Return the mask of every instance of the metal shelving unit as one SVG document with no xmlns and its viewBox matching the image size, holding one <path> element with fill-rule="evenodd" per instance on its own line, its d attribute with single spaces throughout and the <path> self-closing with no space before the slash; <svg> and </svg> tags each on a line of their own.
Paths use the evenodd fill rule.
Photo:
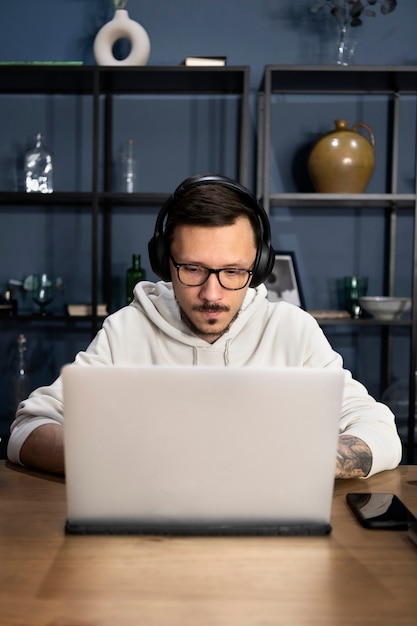
<svg viewBox="0 0 417 626">
<path fill-rule="evenodd" d="M 265 70 L 258 97 L 258 144 L 257 167 L 257 195 L 268 212 L 277 211 L 282 207 L 326 210 L 339 207 L 360 208 L 371 211 L 376 208 L 384 209 L 386 218 L 386 250 L 385 287 L 386 295 L 394 294 L 396 241 L 398 212 L 403 208 L 413 209 L 413 257 L 410 261 L 412 265 L 412 321 L 397 320 L 386 322 L 371 319 L 353 320 L 328 319 L 319 321 L 322 326 L 345 325 L 355 329 L 372 326 L 381 327 L 387 369 L 392 356 L 392 329 L 399 326 L 408 326 L 410 331 L 409 368 L 409 401 L 408 432 L 406 446 L 406 462 L 414 463 L 415 439 L 415 412 L 416 386 L 415 379 L 417 347 L 417 170 L 414 179 L 414 193 L 398 193 L 400 102 L 403 95 L 417 95 L 417 67 L 411 66 L 388 67 L 380 66 L 296 66 L 268 65 Z M 271 193 L 270 164 L 272 138 L 271 119 L 272 98 L 276 95 L 330 95 L 335 96 L 386 95 L 390 102 L 390 114 L 387 132 L 390 143 L 390 169 L 387 193 L 341 194 L 295 193 Z"/>
<path fill-rule="evenodd" d="M 92 104 L 92 126 L 91 131 L 92 165 L 91 190 L 86 192 L 55 191 L 51 194 L 31 194 L 0 190 L 0 211 L 9 206 L 26 206 L 35 212 L 39 206 L 44 209 L 75 206 L 91 213 L 91 303 L 94 311 L 98 302 L 100 274 L 103 276 L 104 301 L 111 299 L 111 215 L 114 206 L 130 206 L 141 207 L 162 205 L 169 195 L 165 193 L 120 193 L 112 191 L 112 159 L 113 95 L 147 95 L 158 98 L 168 95 L 205 96 L 226 96 L 233 95 L 239 97 L 238 143 L 236 147 L 237 177 L 243 185 L 248 185 L 249 171 L 249 68 L 245 66 L 203 67 L 168 66 L 120 67 L 79 66 L 22 64 L 22 65 L 0 65 L 0 95 L 71 95 L 90 96 Z M 90 319 L 90 335 L 94 335 L 101 320 L 93 314 Z M 100 237 L 103 237 L 103 257 L 99 257 Z M 100 180 L 104 180 L 102 189 Z"/>
</svg>

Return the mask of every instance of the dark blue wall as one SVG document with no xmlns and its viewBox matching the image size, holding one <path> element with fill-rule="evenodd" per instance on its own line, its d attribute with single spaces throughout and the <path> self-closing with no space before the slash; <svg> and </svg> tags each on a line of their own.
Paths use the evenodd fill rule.
<svg viewBox="0 0 417 626">
<path fill-rule="evenodd" d="M 149 64 L 176 64 L 188 55 L 227 55 L 230 65 L 250 65 L 252 69 L 252 86 L 257 89 L 265 64 L 305 64 L 328 63 L 333 59 L 336 47 L 336 28 L 333 18 L 327 14 L 313 15 L 309 9 L 314 0 L 180 0 L 174 3 L 163 0 L 129 0 L 127 6 L 130 16 L 142 24 L 148 32 L 152 47 Z M 88 64 L 93 62 L 92 44 L 97 31 L 113 14 L 111 0 L 15 0 L 3 8 L 0 23 L 0 60 L 80 60 Z M 391 15 L 365 19 L 360 29 L 356 29 L 358 40 L 356 59 L 357 64 L 415 64 L 417 56 L 415 26 L 417 19 L 417 4 L 412 0 L 398 0 L 398 7 Z"/>
<path fill-rule="evenodd" d="M 188 55 L 227 55 L 229 65 L 248 65 L 251 69 L 251 187 L 255 182 L 256 124 L 256 96 L 265 64 L 318 64 L 334 62 L 337 44 L 337 25 L 328 13 L 317 16 L 309 11 L 312 0 L 182 0 L 178 2 L 129 0 L 127 6 L 130 16 L 146 28 L 151 41 L 150 65 L 175 65 Z M 121 145 L 133 133 L 139 165 L 139 186 L 148 191 L 172 189 L 184 176 L 206 168 L 233 173 L 234 165 L 230 147 L 234 144 L 233 102 L 220 112 L 203 102 L 195 109 L 183 111 L 183 103 L 172 102 L 147 105 L 154 109 L 153 126 L 149 112 L 128 99 L 122 99 L 114 136 Z M 370 276 L 370 294 L 381 294 L 384 232 L 383 213 L 357 210 L 271 213 L 275 248 L 295 251 L 308 308 L 337 308 L 337 280 L 342 276 L 356 272 Z M 90 184 L 90 103 L 68 98 L 56 99 L 0 97 L 0 188 L 17 188 L 15 165 L 31 137 L 39 130 L 46 133 L 56 158 L 56 182 L 65 189 L 88 189 Z M 9 277 L 21 278 L 32 272 L 48 270 L 63 276 L 67 285 L 67 299 L 81 299 L 89 289 L 88 272 L 89 223 L 83 211 L 67 209 L 44 213 L 13 209 L 0 211 L 0 292 Z M 114 14 L 110 0 L 15 0 L 3 8 L 0 23 L 0 61 L 80 61 L 94 64 L 92 48 L 97 31 Z M 387 155 L 386 128 L 387 116 L 386 103 L 348 98 L 336 105 L 323 99 L 307 106 L 305 99 L 278 101 L 273 116 L 275 137 L 272 162 L 272 180 L 275 191 L 301 190 L 293 165 L 299 151 L 321 133 L 331 129 L 334 117 L 345 117 L 352 123 L 365 120 L 374 130 L 377 143 L 377 165 L 369 190 L 385 192 Z M 368 19 L 355 32 L 358 42 L 355 58 L 357 64 L 398 65 L 417 64 L 417 1 L 400 0 L 395 13 Z M 145 252 L 157 210 L 151 209 L 138 216 L 122 210 L 114 221 L 113 281 L 116 287 L 116 307 L 122 303 L 124 274 L 133 252 L 142 252 L 148 276 L 152 278 Z M 28 337 L 34 384 L 48 383 L 59 371 L 60 366 L 88 341 L 88 333 L 62 332 L 58 329 L 52 332 L 33 330 Z M 365 331 L 357 335 L 341 329 L 328 334 L 345 358 L 347 366 L 375 392 L 379 395 L 379 331 Z M 415 134 L 414 101 L 409 104 L 404 103 L 405 117 L 402 127 L 400 192 L 414 191 Z M 412 243 L 411 214 L 405 211 L 399 225 L 396 295 L 411 295 L 410 255 Z M 14 343 L 20 328 L 2 325 L 0 343 L 1 405 L 5 406 Z M 404 377 L 408 367 L 408 333 L 399 331 L 394 353 L 395 377 Z M 21 306 L 31 309 L 30 299 L 21 297 Z M 200 131 L 207 123 L 208 133 Z"/>
</svg>

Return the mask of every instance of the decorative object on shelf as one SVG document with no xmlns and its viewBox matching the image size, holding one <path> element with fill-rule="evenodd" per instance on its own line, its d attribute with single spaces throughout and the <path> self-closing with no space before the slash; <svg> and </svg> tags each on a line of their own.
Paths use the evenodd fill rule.
<svg viewBox="0 0 417 626">
<path fill-rule="evenodd" d="M 318 310 L 308 309 L 308 313 L 314 317 L 319 320 L 326 320 L 343 319 L 350 318 L 348 311 L 332 310 Z"/>
<path fill-rule="evenodd" d="M 303 294 L 299 277 L 294 252 L 280 252 L 275 255 L 275 260 L 273 270 L 266 280 L 265 285 L 268 291 L 268 300 L 274 302 L 285 301 L 305 309 Z"/>
<path fill-rule="evenodd" d="M 361 307 L 374 318 L 380 320 L 393 320 L 398 319 L 405 313 L 411 310 L 411 298 L 405 297 L 390 297 L 378 296 L 370 297 L 361 297 L 359 300 Z"/>
<path fill-rule="evenodd" d="M 44 139 L 41 133 L 37 133 L 35 141 L 35 146 L 26 151 L 24 159 L 25 189 L 27 193 L 53 193 L 53 162 L 51 153 L 47 149 L 44 144 Z"/>
<path fill-rule="evenodd" d="M 52 302 L 54 295 L 54 282 L 51 276 L 45 273 L 41 274 L 36 274 L 32 276 L 32 294 L 33 300 L 40 306 L 40 315 L 46 315 L 46 306 Z"/>
<path fill-rule="evenodd" d="M 147 33 L 143 26 L 130 18 L 128 12 L 125 8 L 128 0 L 113 0 L 115 11 L 114 17 L 100 29 L 96 36 L 94 43 L 94 54 L 97 64 L 109 66 L 118 65 L 123 66 L 141 66 L 146 65 L 150 54 L 150 41 Z M 113 53 L 113 47 L 116 41 L 122 39 L 127 39 L 130 43 L 130 52 L 123 60 L 116 59 Z"/>
<path fill-rule="evenodd" d="M 91 316 L 93 312 L 93 308 L 91 304 L 81 303 L 69 303 L 66 306 L 67 315 L 75 317 L 82 317 Z M 107 309 L 107 305 L 104 303 L 98 303 L 96 309 L 96 313 L 98 317 L 106 317 L 108 313 Z"/>
<path fill-rule="evenodd" d="M 15 357 L 15 366 L 12 376 L 10 407 L 11 416 L 13 416 L 20 402 L 28 397 L 29 393 L 29 378 L 27 362 L 26 358 L 27 342 L 26 338 L 24 334 L 19 334 L 17 341 L 17 353 Z"/>
<path fill-rule="evenodd" d="M 12 317 L 17 314 L 17 300 L 13 297 L 13 293 L 11 289 L 7 289 L 4 293 L 0 293 L 0 317 Z"/>
<path fill-rule="evenodd" d="M 127 270 L 126 275 L 126 300 L 127 304 L 131 303 L 134 298 L 133 291 L 136 284 L 140 281 L 145 279 L 145 270 L 141 266 L 141 256 L 138 254 L 132 254 L 132 266 Z"/>
<path fill-rule="evenodd" d="M 133 140 L 129 138 L 128 143 L 126 151 L 122 152 L 121 157 L 121 175 L 122 191 L 129 193 L 133 193 L 136 189 L 136 159 L 133 150 Z"/>
<path fill-rule="evenodd" d="M 314 146 L 308 158 L 308 171 L 315 189 L 318 193 L 363 193 L 365 190 L 374 170 L 375 154 L 374 156 L 375 143 L 374 136 L 369 126 L 361 121 L 355 124 L 349 130 L 347 120 L 335 120 L 336 130 L 330 132 L 321 137 Z M 368 132 L 370 139 L 368 140 L 358 132 L 358 128 L 363 128 Z"/>
<path fill-rule="evenodd" d="M 225 66 L 227 62 L 227 56 L 217 56 L 213 57 L 207 56 L 187 56 L 182 62 L 181 64 L 187 66 L 195 66 L 199 67 L 204 66 Z"/>
<path fill-rule="evenodd" d="M 338 45 L 336 55 L 336 64 L 346 66 L 354 64 L 354 56 L 358 42 L 356 36 L 348 25 L 344 24 L 339 26 Z"/>
<path fill-rule="evenodd" d="M 353 319 L 357 319 L 361 317 L 362 311 L 361 298 L 367 295 L 368 283 L 368 277 L 364 276 L 348 276 L 344 278 L 344 285 L 345 307 Z"/>
<path fill-rule="evenodd" d="M 342 65 L 348 65 L 352 64 L 357 41 L 355 36 L 352 34 L 351 29 L 362 25 L 362 17 L 368 16 L 375 17 L 377 13 L 375 9 L 378 4 L 381 14 L 386 15 L 394 11 L 397 5 L 397 0 L 315 0 L 311 7 L 312 13 L 318 13 L 329 7 L 331 15 L 335 17 L 338 26 L 339 36 L 336 63 Z"/>
</svg>

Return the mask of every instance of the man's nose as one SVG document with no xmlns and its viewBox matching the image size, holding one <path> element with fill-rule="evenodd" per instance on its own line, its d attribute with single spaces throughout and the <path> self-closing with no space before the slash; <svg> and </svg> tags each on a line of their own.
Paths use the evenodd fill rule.
<svg viewBox="0 0 417 626">
<path fill-rule="evenodd" d="M 212 301 L 221 299 L 223 295 L 223 289 L 219 282 L 217 274 L 211 273 L 208 278 L 206 282 L 201 286 L 200 291 L 200 295 L 203 299 Z"/>
</svg>

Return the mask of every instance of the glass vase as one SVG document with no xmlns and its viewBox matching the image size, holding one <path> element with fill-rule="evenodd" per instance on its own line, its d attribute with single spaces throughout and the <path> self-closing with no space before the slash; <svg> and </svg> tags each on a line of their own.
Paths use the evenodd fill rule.
<svg viewBox="0 0 417 626">
<path fill-rule="evenodd" d="M 357 44 L 357 40 L 356 36 L 352 34 L 352 31 L 350 26 L 346 24 L 339 25 L 339 37 L 337 53 L 336 60 L 336 64 L 346 66 L 354 64 L 354 56 Z"/>
</svg>

